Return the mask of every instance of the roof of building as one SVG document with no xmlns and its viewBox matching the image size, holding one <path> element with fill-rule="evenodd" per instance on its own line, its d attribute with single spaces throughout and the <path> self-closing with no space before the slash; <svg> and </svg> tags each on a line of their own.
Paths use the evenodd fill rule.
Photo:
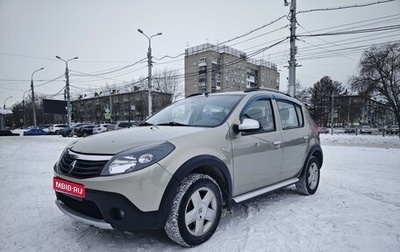
<svg viewBox="0 0 400 252">
<path fill-rule="evenodd" d="M 8 109 L 0 109 L 0 115 L 4 115 L 13 114 L 12 110 Z"/>
<path fill-rule="evenodd" d="M 185 51 L 186 55 L 191 55 L 203 52 L 209 51 L 213 51 L 219 53 L 224 53 L 232 55 L 246 60 L 250 63 L 255 65 L 262 66 L 270 68 L 277 69 L 277 68 L 276 64 L 263 60 L 255 60 L 248 57 L 246 53 L 228 46 L 224 45 L 215 45 L 210 43 L 206 43 L 200 45 L 188 48 Z"/>
</svg>

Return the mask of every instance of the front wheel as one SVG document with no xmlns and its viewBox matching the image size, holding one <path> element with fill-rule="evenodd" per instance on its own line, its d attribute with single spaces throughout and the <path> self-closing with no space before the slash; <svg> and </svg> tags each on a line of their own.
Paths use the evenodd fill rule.
<svg viewBox="0 0 400 252">
<path fill-rule="evenodd" d="M 305 174 L 300 179 L 300 181 L 296 183 L 296 186 L 297 190 L 300 194 L 307 195 L 312 195 L 317 191 L 319 183 L 320 177 L 320 169 L 318 160 L 316 157 L 312 156 L 307 162 Z"/>
<path fill-rule="evenodd" d="M 172 207 L 164 228 L 170 239 L 179 244 L 186 247 L 190 247 L 198 245 L 208 240 L 214 233 L 218 225 L 221 216 L 222 204 L 222 195 L 218 184 L 214 179 L 207 175 L 201 174 L 191 174 L 183 180 L 172 203 Z"/>
</svg>

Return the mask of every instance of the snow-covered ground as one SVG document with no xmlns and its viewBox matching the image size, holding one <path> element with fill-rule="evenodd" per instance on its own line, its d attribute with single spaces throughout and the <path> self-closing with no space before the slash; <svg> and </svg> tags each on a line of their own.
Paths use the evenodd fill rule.
<svg viewBox="0 0 400 252">
<path fill-rule="evenodd" d="M 372 251 L 392 252 L 400 251 L 400 141 L 398 137 L 384 136 L 320 135 L 325 157 L 319 190 L 312 196 L 301 196 L 291 187 L 234 206 L 231 213 L 222 219 L 216 232 L 210 240 L 189 251 L 339 251 Z M 57 136 L 40 136 L 26 137 L 0 137 L 0 251 L 172 251 L 180 251 L 187 250 L 173 243 L 160 231 L 146 231 L 127 233 L 116 231 L 107 231 L 81 224 L 62 214 L 54 204 L 55 197 L 52 188 L 52 167 L 67 144 L 74 139 Z"/>
</svg>

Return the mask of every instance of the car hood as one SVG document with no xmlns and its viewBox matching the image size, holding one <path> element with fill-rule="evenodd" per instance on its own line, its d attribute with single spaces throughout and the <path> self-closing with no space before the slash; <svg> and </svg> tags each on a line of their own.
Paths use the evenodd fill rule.
<svg viewBox="0 0 400 252">
<path fill-rule="evenodd" d="M 71 150 L 76 152 L 85 154 L 108 155 L 112 155 L 130 148 L 132 148 L 149 144 L 160 143 L 173 140 L 175 138 L 191 134 L 210 129 L 210 128 L 191 127 L 169 126 L 145 126 L 141 127 L 135 127 L 117 130 L 87 137 L 79 140 L 70 146 Z"/>
</svg>

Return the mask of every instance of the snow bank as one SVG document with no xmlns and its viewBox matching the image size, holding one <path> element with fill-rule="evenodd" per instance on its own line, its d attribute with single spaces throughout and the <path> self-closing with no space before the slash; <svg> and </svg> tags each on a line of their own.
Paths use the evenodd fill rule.
<svg viewBox="0 0 400 252">
<path fill-rule="evenodd" d="M 321 134 L 320 137 L 322 145 L 340 145 L 351 146 L 370 147 L 393 148 L 400 148 L 400 139 L 398 135 L 388 135 L 384 136 L 380 135 L 366 135 L 344 134 L 336 134 L 332 135 L 330 134 Z"/>
<path fill-rule="evenodd" d="M 235 252 L 276 251 L 381 252 L 400 251 L 400 156 L 399 139 L 394 137 L 335 135 L 320 135 L 325 159 L 321 174 L 321 182 L 317 193 L 312 196 L 303 196 L 298 194 L 293 186 L 251 200 L 233 207 L 232 212 L 223 217 L 215 234 L 210 240 L 189 251 L 228 251 Z M 79 223 L 62 214 L 54 203 L 55 197 L 52 187 L 52 168 L 65 146 L 76 138 L 63 138 L 59 136 L 42 136 L 20 137 L 0 137 L 0 224 L 0 251 L 168 251 L 188 251 L 170 241 L 162 231 L 141 231 L 126 233 L 113 230 L 102 230 Z"/>
</svg>

